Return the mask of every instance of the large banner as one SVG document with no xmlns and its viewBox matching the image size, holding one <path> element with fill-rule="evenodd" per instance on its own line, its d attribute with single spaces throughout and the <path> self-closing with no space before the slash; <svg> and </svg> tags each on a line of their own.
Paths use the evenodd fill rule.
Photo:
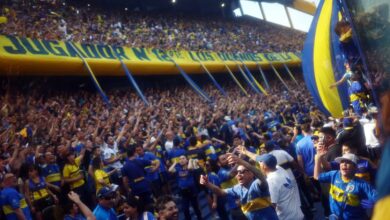
<svg viewBox="0 0 390 220">
<path fill-rule="evenodd" d="M 301 62 L 299 55 L 291 52 L 285 53 L 244 53 L 240 54 L 207 52 L 179 51 L 163 51 L 158 49 L 140 48 L 134 48 L 104 45 L 84 44 L 56 41 L 51 41 L 5 36 L 0 35 L 0 74 L 7 75 L 87 75 L 87 73 L 83 68 L 83 64 L 82 59 L 77 55 L 81 55 L 89 64 L 96 75 L 115 76 L 123 76 L 124 73 L 119 60 L 120 58 L 132 72 L 135 75 L 155 75 L 178 74 L 179 72 L 174 63 L 175 62 L 189 74 L 204 73 L 204 69 L 200 66 L 201 61 L 211 73 L 226 72 L 226 64 L 234 71 L 238 70 L 238 65 L 246 64 L 249 69 L 257 69 L 258 64 L 267 69 L 271 61 L 274 66 L 282 65 L 284 63 L 290 66 L 299 65 Z"/>
</svg>

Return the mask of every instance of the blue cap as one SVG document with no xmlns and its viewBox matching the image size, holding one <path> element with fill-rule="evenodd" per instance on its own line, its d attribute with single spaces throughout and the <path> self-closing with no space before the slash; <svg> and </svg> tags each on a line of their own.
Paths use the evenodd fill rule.
<svg viewBox="0 0 390 220">
<path fill-rule="evenodd" d="M 349 128 L 353 127 L 353 119 L 351 118 L 344 118 L 343 121 L 343 127 L 345 128 Z"/>
<path fill-rule="evenodd" d="M 272 169 L 276 168 L 277 162 L 276 157 L 271 154 L 262 154 L 264 155 L 259 155 L 256 157 L 256 161 L 259 162 L 263 162 L 267 167 Z"/>
<path fill-rule="evenodd" d="M 97 194 L 97 198 L 102 198 L 109 197 L 114 195 L 114 191 L 110 188 L 108 187 L 104 187 L 100 189 Z"/>
</svg>

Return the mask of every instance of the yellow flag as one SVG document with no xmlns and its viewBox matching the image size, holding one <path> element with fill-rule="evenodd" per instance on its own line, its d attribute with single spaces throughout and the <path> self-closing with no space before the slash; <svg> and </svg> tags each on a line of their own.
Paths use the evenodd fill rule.
<svg viewBox="0 0 390 220">
<path fill-rule="evenodd" d="M 0 16 L 0 24 L 7 23 L 8 21 L 7 17 L 3 16 Z"/>
</svg>

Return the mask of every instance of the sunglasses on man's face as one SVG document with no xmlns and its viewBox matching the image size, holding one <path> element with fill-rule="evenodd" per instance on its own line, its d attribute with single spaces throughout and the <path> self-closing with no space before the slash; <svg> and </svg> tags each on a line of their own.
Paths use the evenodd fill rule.
<svg viewBox="0 0 390 220">
<path fill-rule="evenodd" d="M 244 169 L 246 170 L 237 170 L 237 174 L 240 174 L 241 175 L 246 173 L 250 170 Z"/>
</svg>

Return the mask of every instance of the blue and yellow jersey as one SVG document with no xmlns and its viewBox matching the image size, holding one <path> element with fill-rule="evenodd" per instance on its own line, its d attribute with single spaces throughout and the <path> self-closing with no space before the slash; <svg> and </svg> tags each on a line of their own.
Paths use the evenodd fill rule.
<svg viewBox="0 0 390 220">
<path fill-rule="evenodd" d="M 179 161 L 180 156 L 186 155 L 186 151 L 184 149 L 180 148 L 178 148 L 174 147 L 171 151 L 168 152 L 168 159 L 170 160 L 171 164 L 172 164 L 176 162 L 178 163 Z"/>
<path fill-rule="evenodd" d="M 28 185 L 30 192 L 30 196 L 32 201 L 36 201 L 42 199 L 43 199 L 49 196 L 49 193 L 47 189 L 47 186 L 43 177 L 39 177 L 39 181 L 40 182 L 36 183 L 30 179 L 28 181 Z"/>
<path fill-rule="evenodd" d="M 238 184 L 231 188 L 225 189 L 225 192 L 229 195 L 239 198 L 241 203 L 241 209 L 246 216 L 250 220 L 277 220 L 278 218 L 275 210 L 272 205 L 268 188 L 268 185 L 265 183 L 261 184 L 261 182 L 259 179 L 255 179 L 250 183 L 248 188 Z"/>
<path fill-rule="evenodd" d="M 32 220 L 30 210 L 24 197 L 18 192 L 13 188 L 9 187 L 3 189 L 0 193 L 0 202 L 2 209 L 3 213 L 5 214 L 5 218 L 8 220 L 17 220 L 18 218 L 15 213 L 14 210 L 20 208 L 25 216 L 26 220 Z"/>
<path fill-rule="evenodd" d="M 154 181 L 158 179 L 159 178 L 159 174 L 158 170 L 157 170 L 153 172 L 152 169 L 152 164 L 149 165 L 145 167 L 146 174 L 146 178 L 150 181 Z M 151 163 L 157 160 L 159 161 L 159 160 L 154 154 L 149 152 L 145 152 L 143 156 L 138 156 L 138 158 L 143 160 L 150 161 Z"/>
<path fill-rule="evenodd" d="M 329 193 L 330 207 L 332 214 L 340 216 L 342 212 L 342 219 L 366 219 L 365 209 L 361 206 L 361 202 L 363 199 L 372 201 L 376 201 L 377 197 L 377 193 L 373 186 L 365 181 L 359 178 L 355 178 L 347 182 L 343 180 L 341 176 L 340 171 L 330 171 L 325 173 L 321 173 L 318 180 L 323 183 L 330 183 L 330 191 Z"/>
<path fill-rule="evenodd" d="M 187 158 L 190 159 L 197 159 L 199 161 L 199 165 L 203 168 L 204 168 L 205 160 L 205 147 L 201 148 L 190 146 L 187 151 Z"/>
<path fill-rule="evenodd" d="M 66 178 L 73 178 L 78 176 L 83 173 L 82 172 L 79 167 L 81 163 L 81 157 L 77 157 L 75 160 L 75 164 L 66 164 L 63 169 L 63 177 Z M 77 181 L 70 184 L 71 189 L 73 189 L 81 186 L 85 183 L 84 179 L 81 179 Z"/>
<path fill-rule="evenodd" d="M 195 188 L 194 176 L 193 171 L 190 170 L 182 167 L 179 163 L 175 167 L 176 172 L 174 173 L 176 174 L 178 187 L 181 189 L 184 189 Z"/>
<path fill-rule="evenodd" d="M 212 145 L 208 145 L 204 148 L 205 150 L 205 154 L 207 159 L 210 159 L 216 161 L 217 159 L 217 155 L 215 150 L 213 146 Z"/>
<path fill-rule="evenodd" d="M 369 183 L 373 184 L 375 179 L 376 170 L 373 168 L 372 167 L 368 160 L 364 159 L 359 159 L 357 163 L 357 172 L 356 170 L 355 176 L 364 180 L 368 182 Z M 332 170 L 339 170 L 340 168 L 339 163 L 333 161 L 332 160 L 331 165 Z"/>
<path fill-rule="evenodd" d="M 220 187 L 223 189 L 231 188 L 235 186 L 235 185 L 239 183 L 235 177 L 236 176 L 230 177 L 231 169 L 227 169 L 223 167 L 221 167 L 218 172 L 218 176 L 220 184 Z M 227 204 L 229 209 L 233 209 L 238 207 L 237 203 L 236 202 L 236 198 L 230 195 L 228 195 L 227 198 Z"/>
<path fill-rule="evenodd" d="M 61 174 L 60 167 L 56 164 L 48 164 L 46 167 L 42 168 L 42 174 L 45 178 L 46 182 L 50 183 L 57 186 L 61 186 Z"/>
</svg>

